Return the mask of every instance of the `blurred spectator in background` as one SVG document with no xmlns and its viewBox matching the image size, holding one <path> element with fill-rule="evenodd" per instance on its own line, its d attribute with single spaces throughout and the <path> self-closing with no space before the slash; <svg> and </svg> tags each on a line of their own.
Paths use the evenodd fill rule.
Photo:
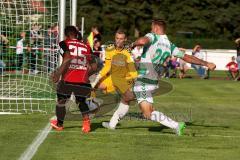
<svg viewBox="0 0 240 160">
<path fill-rule="evenodd" d="M 1 46 L 2 50 L 1 51 L 1 55 L 8 53 L 7 52 L 7 47 L 9 43 L 9 41 L 5 33 L 1 33 L 3 34 L 0 34 L 0 44 L 2 47 Z"/>
<path fill-rule="evenodd" d="M 165 62 L 161 65 L 160 65 L 158 69 L 158 73 L 161 78 L 170 78 L 170 71 L 172 67 L 172 64 L 171 57 L 168 57 Z"/>
<path fill-rule="evenodd" d="M 24 43 L 26 35 L 26 32 L 21 32 L 19 36 L 19 39 L 17 41 L 16 48 L 17 64 L 16 69 L 17 71 L 21 71 L 22 69 L 23 62 L 24 58 L 24 45 L 25 47 Z"/>
<path fill-rule="evenodd" d="M 48 65 L 47 69 L 49 73 L 50 72 L 55 69 L 57 68 L 59 58 L 59 53 L 57 52 L 59 40 L 59 28 L 57 24 L 54 25 L 50 27 L 49 25 L 48 31 L 49 32 L 45 33 L 45 42 L 46 47 L 44 47 L 45 57 L 47 61 Z"/>
<path fill-rule="evenodd" d="M 40 29 L 43 27 L 41 25 L 33 24 L 33 26 L 31 28 L 30 32 L 31 42 L 32 44 L 42 38 L 42 36 L 40 32 Z"/>
<path fill-rule="evenodd" d="M 52 26 L 51 29 L 52 35 L 51 40 L 52 38 L 52 45 L 51 43 L 52 47 L 52 48 L 57 49 L 58 48 L 59 40 L 59 26 L 56 24 Z"/>
<path fill-rule="evenodd" d="M 6 65 L 1 59 L 0 62 L 0 75 L 3 75 L 5 67 L 6 67 Z"/>
<path fill-rule="evenodd" d="M 98 68 L 102 68 L 104 62 L 103 61 L 104 52 L 101 46 L 101 42 L 99 40 L 95 40 L 94 43 L 93 50 L 93 54 L 96 60 L 97 60 Z"/>
<path fill-rule="evenodd" d="M 8 44 L 9 43 L 9 39 L 8 41 L 7 37 L 5 33 L 1 33 L 0 36 L 0 43 L 3 44 Z"/>
<path fill-rule="evenodd" d="M 102 50 L 101 46 L 101 42 L 98 40 L 96 40 L 95 42 L 94 40 L 93 53 L 96 57 L 100 57 L 101 52 Z"/>
<path fill-rule="evenodd" d="M 46 32 L 45 30 L 44 37 L 44 44 L 43 48 L 44 58 L 44 64 L 46 68 L 43 70 L 48 73 L 52 71 L 57 67 L 58 61 L 58 53 L 56 49 L 58 48 L 58 33 L 59 33 L 58 29 L 59 29 L 58 25 L 54 25 L 52 26 L 48 26 L 48 28 Z"/>
<path fill-rule="evenodd" d="M 240 38 L 238 38 L 237 40 L 236 38 L 236 42 L 235 40 L 236 44 L 237 52 L 237 56 L 236 60 L 238 65 L 238 70 L 240 73 Z"/>
<path fill-rule="evenodd" d="M 91 31 L 87 39 L 88 42 L 92 50 L 93 50 L 93 46 L 95 41 L 97 40 L 101 42 L 101 35 L 97 26 L 93 26 L 91 29 Z"/>
<path fill-rule="evenodd" d="M 177 78 L 177 72 L 179 68 L 179 62 L 177 61 L 177 57 L 171 57 L 171 59 L 168 64 L 169 64 L 168 67 L 168 77 L 173 78 Z M 170 74 L 171 69 L 173 71 L 171 75 Z"/>
<path fill-rule="evenodd" d="M 4 69 L 6 66 L 6 65 L 3 61 L 3 55 L 7 53 L 7 49 L 9 44 L 9 41 L 5 33 L 1 33 L 3 34 L 0 34 L 0 47 L 1 45 L 0 50 L 1 48 L 0 53 L 0 75 L 3 75 Z"/>
<path fill-rule="evenodd" d="M 51 29 L 52 33 L 51 42 L 51 48 L 52 50 L 50 56 L 51 68 L 50 66 L 51 70 L 52 70 L 56 69 L 58 65 L 59 58 L 59 54 L 54 50 L 57 49 L 59 45 L 59 27 L 56 23 L 55 25 L 53 25 Z"/>
<path fill-rule="evenodd" d="M 45 31 L 44 36 L 44 44 L 43 48 L 45 49 L 43 51 L 44 55 L 43 53 L 44 59 L 44 66 L 47 67 L 43 70 L 48 73 L 49 72 L 51 71 L 51 59 L 50 59 L 52 44 L 51 46 L 52 42 L 50 41 L 52 41 L 51 37 L 53 36 L 52 33 L 52 27 L 50 26 L 49 25 L 47 31 Z"/>
<path fill-rule="evenodd" d="M 99 41 L 103 40 L 102 39 L 99 29 L 97 26 L 93 26 L 91 30 L 92 30 L 94 39 L 94 41 L 98 40 Z"/>
<path fill-rule="evenodd" d="M 209 77 L 205 75 L 206 71 L 204 67 L 199 65 L 191 64 L 191 67 L 195 69 L 200 77 L 204 79 L 210 78 Z M 204 58 L 204 56 L 203 52 L 201 52 L 201 45 L 198 44 L 193 48 L 192 55 L 202 60 L 206 60 Z"/>
<path fill-rule="evenodd" d="M 237 52 L 237 57 L 240 56 L 240 38 L 239 38 L 235 40 Z"/>
<path fill-rule="evenodd" d="M 28 56 L 29 65 L 30 69 L 30 73 L 35 74 L 37 74 L 38 73 L 37 66 L 38 53 L 40 53 L 43 49 L 43 44 L 41 44 L 42 40 L 43 38 L 44 40 L 44 38 L 41 33 L 40 30 L 42 27 L 42 26 L 37 24 L 33 24 L 32 28 L 31 26 L 30 34 L 30 38 L 31 42 L 30 40 L 29 52 L 30 52 Z"/>
<path fill-rule="evenodd" d="M 37 57 L 39 45 L 38 46 L 38 41 L 33 41 L 33 43 L 31 45 L 30 50 L 29 59 L 30 73 L 32 74 L 36 74 L 38 73 L 37 68 L 37 58 L 39 57 Z"/>
<path fill-rule="evenodd" d="M 30 33 L 32 35 L 30 35 L 33 40 L 34 38 L 37 39 L 38 38 L 40 34 L 39 30 L 39 26 L 37 24 L 33 24 L 31 28 Z"/>
<path fill-rule="evenodd" d="M 185 78 L 186 73 L 189 68 L 187 65 L 187 64 L 184 60 L 180 59 L 179 60 L 179 71 L 180 69 L 179 78 L 181 79 Z"/>
<path fill-rule="evenodd" d="M 233 56 L 231 60 L 231 62 L 229 62 L 226 66 L 227 69 L 228 67 L 228 72 L 229 72 L 231 77 L 233 80 L 237 80 L 239 74 L 238 65 L 235 61 L 236 60 L 234 56 Z"/>
</svg>

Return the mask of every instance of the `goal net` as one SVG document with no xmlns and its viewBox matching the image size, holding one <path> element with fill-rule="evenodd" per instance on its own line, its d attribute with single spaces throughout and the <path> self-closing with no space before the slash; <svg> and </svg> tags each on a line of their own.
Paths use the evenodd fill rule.
<svg viewBox="0 0 240 160">
<path fill-rule="evenodd" d="M 55 101 L 55 94 L 53 89 L 49 82 L 49 75 L 58 65 L 58 31 L 58 10 L 59 6 L 58 1 L 54 0 L 1 0 L 0 3 L 0 76 L 0 112 L 24 112 L 28 113 L 33 112 L 47 112 L 51 111 Z"/>
</svg>

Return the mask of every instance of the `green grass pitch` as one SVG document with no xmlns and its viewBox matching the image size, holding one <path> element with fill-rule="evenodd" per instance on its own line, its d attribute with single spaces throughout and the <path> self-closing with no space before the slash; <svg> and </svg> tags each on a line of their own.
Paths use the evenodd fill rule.
<svg viewBox="0 0 240 160">
<path fill-rule="evenodd" d="M 60 160 L 70 160 L 89 159 L 104 160 L 108 159 L 117 160 L 131 160 L 135 159 L 164 160 L 205 160 L 240 159 L 240 105 L 239 101 L 240 89 L 240 83 L 232 81 L 216 80 L 184 79 L 185 80 L 171 79 L 169 81 L 173 86 L 173 90 L 166 94 L 155 97 L 155 108 L 180 121 L 187 121 L 187 126 L 185 135 L 181 137 L 177 137 L 171 129 L 165 128 L 159 124 L 153 122 L 135 118 L 128 116 L 120 122 L 116 130 L 112 131 L 101 127 L 101 122 L 109 120 L 111 113 L 108 113 L 105 117 L 97 118 L 92 120 L 92 132 L 86 135 L 81 133 L 81 121 L 65 121 L 65 130 L 62 132 L 51 131 L 33 158 L 35 160 Z M 46 124 L 52 115 L 46 114 L 27 114 L 23 115 L 0 115 L 0 160 L 10 160 L 19 158 L 22 153 Z M 140 112 L 137 106 L 131 106 L 130 115 Z"/>
</svg>

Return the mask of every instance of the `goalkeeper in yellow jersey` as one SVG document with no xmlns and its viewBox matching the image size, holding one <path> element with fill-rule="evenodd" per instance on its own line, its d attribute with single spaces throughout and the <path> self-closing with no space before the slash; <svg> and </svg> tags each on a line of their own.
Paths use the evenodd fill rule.
<svg viewBox="0 0 240 160">
<path fill-rule="evenodd" d="M 115 112 L 109 124 L 109 126 L 115 128 L 116 125 L 121 118 L 128 112 L 129 106 L 129 101 L 133 99 L 132 89 L 133 81 L 137 76 L 137 71 L 136 71 L 134 62 L 128 50 L 129 49 L 124 48 L 124 43 L 126 42 L 127 38 L 126 34 L 123 30 L 118 30 L 115 35 L 115 45 L 109 45 L 106 49 L 105 64 L 104 66 L 96 77 L 91 83 L 92 87 L 94 88 L 96 87 L 102 90 L 106 93 L 110 93 L 116 91 L 121 94 L 121 100 L 119 104 L 118 108 Z"/>
</svg>

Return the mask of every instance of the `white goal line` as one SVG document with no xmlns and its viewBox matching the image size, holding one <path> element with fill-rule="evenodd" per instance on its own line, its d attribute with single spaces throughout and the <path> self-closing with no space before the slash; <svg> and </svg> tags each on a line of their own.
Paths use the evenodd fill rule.
<svg viewBox="0 0 240 160">
<path fill-rule="evenodd" d="M 0 112 L 0 115 L 20 115 L 22 113 L 9 112 Z"/>
</svg>

